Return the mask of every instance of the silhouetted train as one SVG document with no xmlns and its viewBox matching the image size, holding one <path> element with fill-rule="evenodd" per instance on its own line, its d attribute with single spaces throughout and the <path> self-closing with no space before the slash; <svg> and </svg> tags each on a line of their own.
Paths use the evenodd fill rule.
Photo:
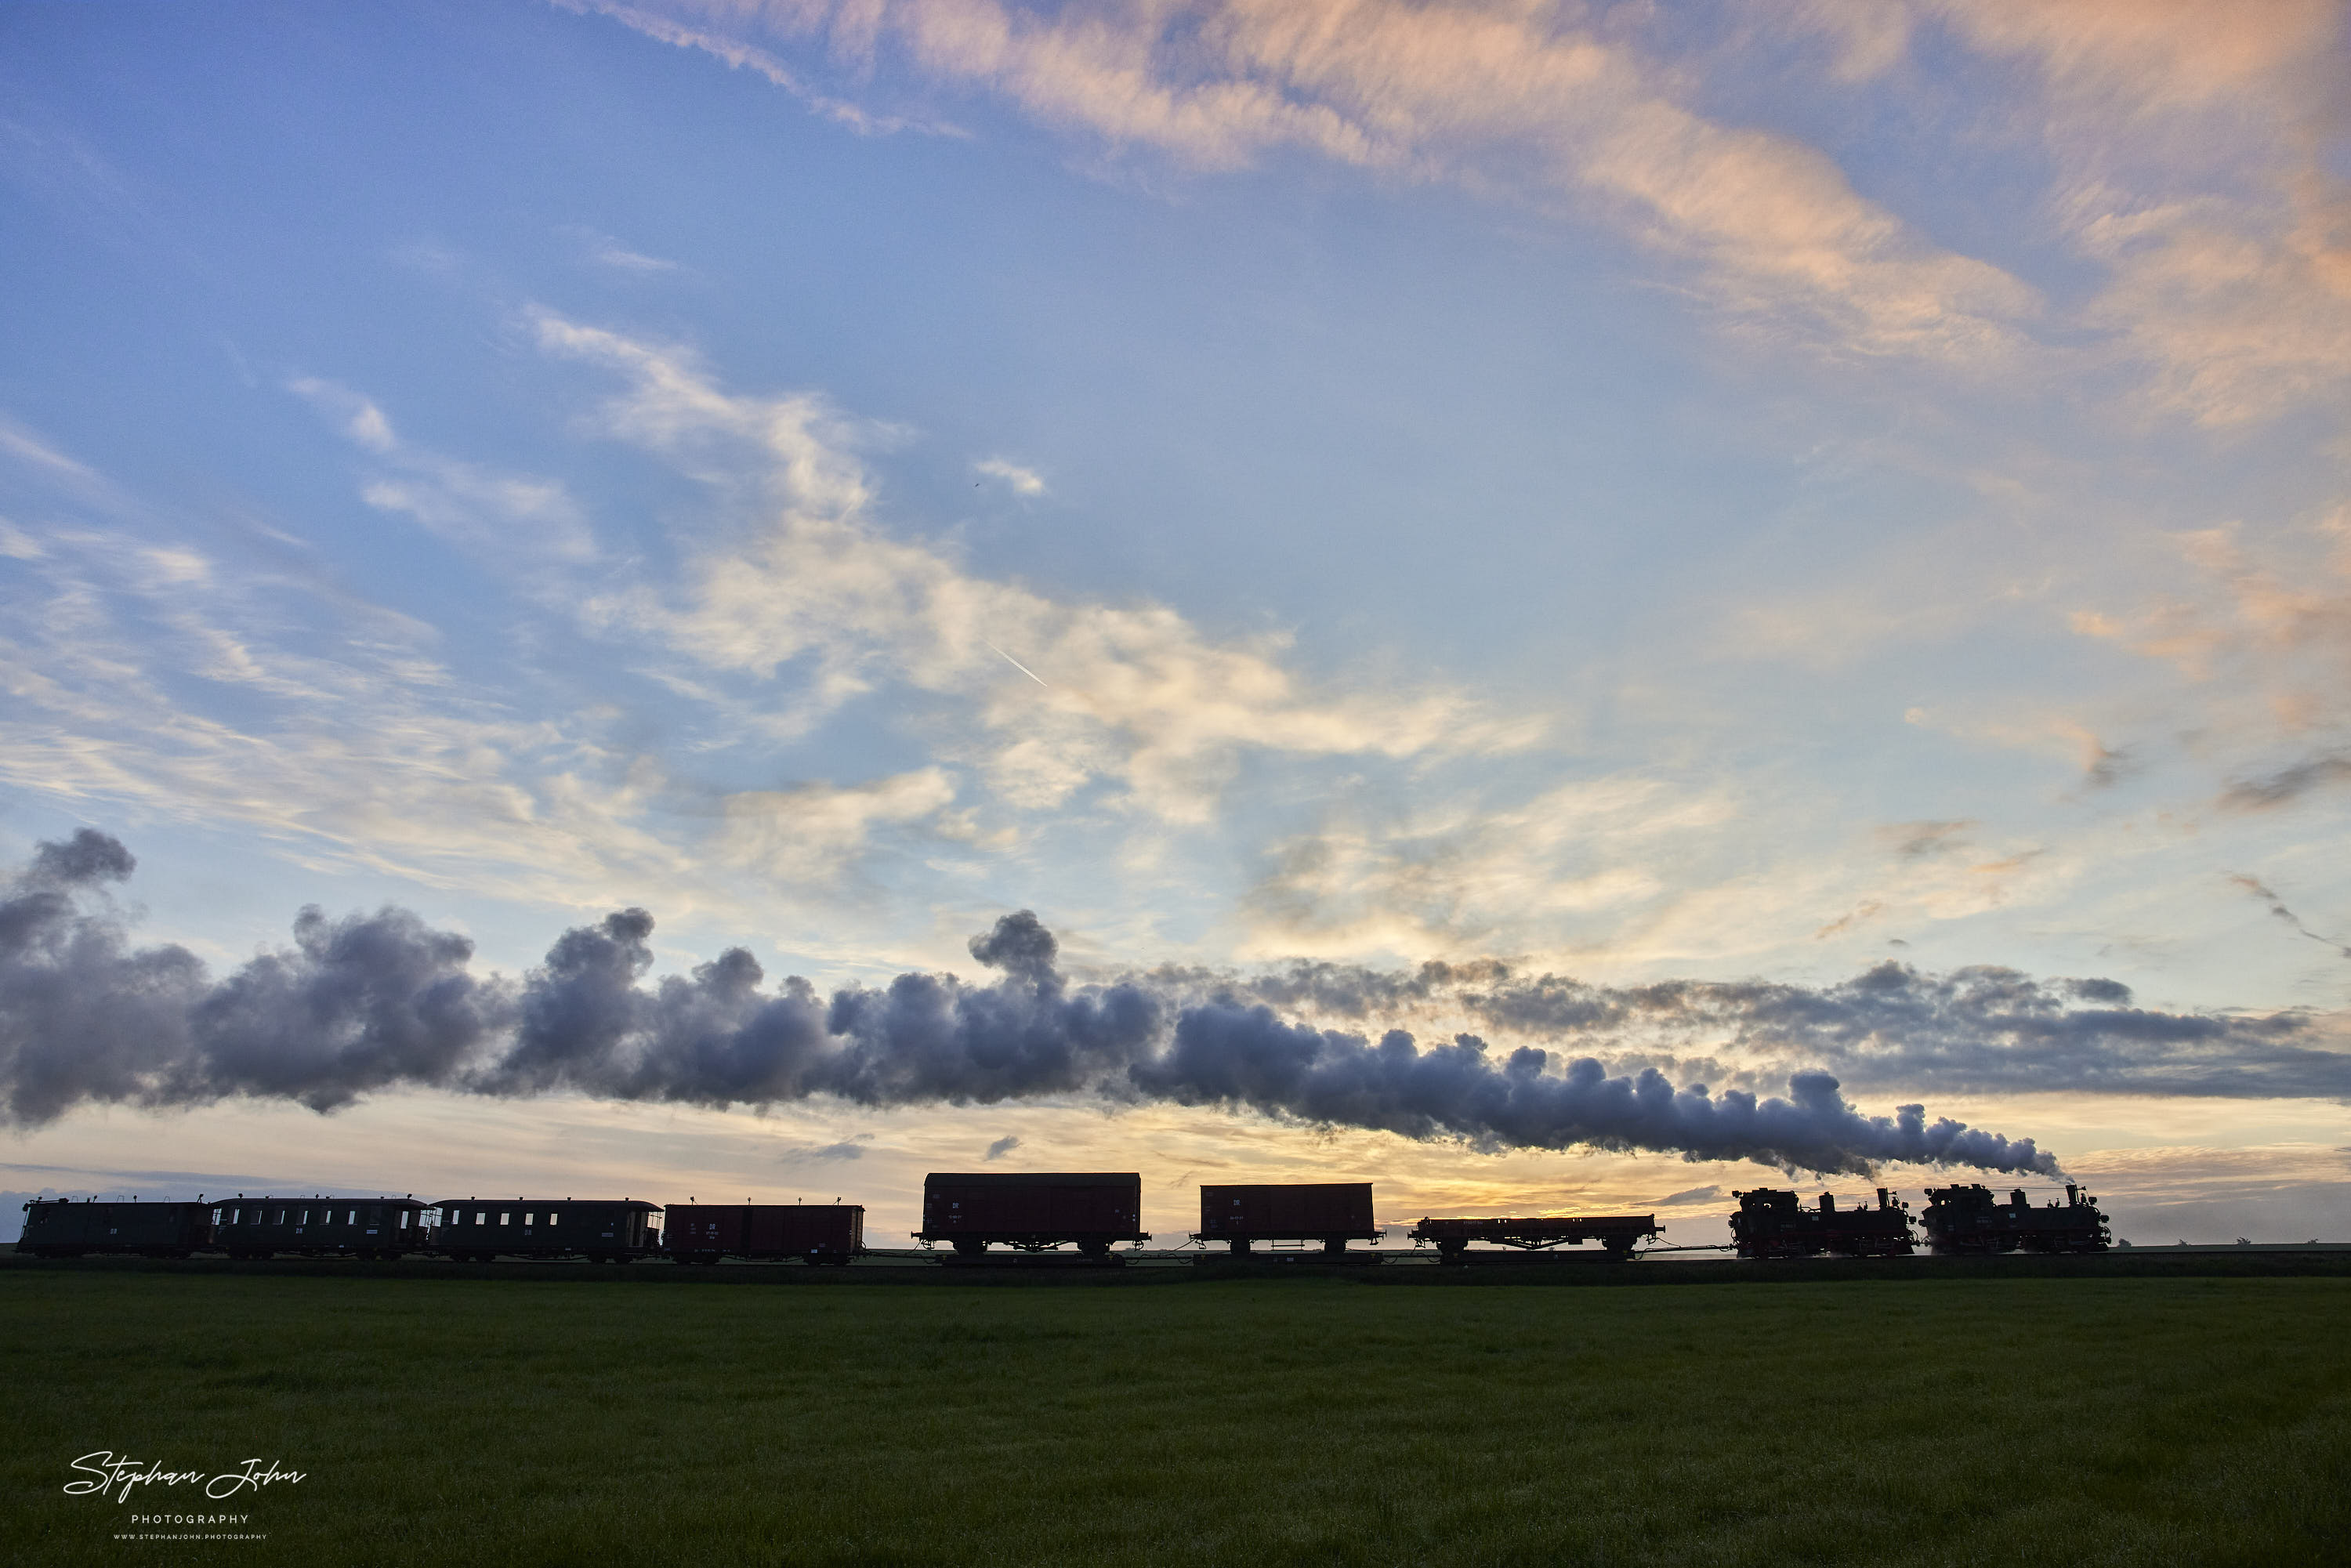
<svg viewBox="0 0 2351 1568">
<path fill-rule="evenodd" d="M 865 1250 L 862 1205 L 657 1205 L 638 1199 L 449 1198 L 241 1196 L 224 1200 L 151 1203 L 37 1198 L 27 1202 L 20 1252 L 47 1258 L 112 1253 L 183 1259 L 204 1250 L 246 1260 L 285 1255 L 383 1260 L 423 1255 L 480 1264 L 503 1257 L 623 1263 L 655 1258 L 706 1266 L 728 1258 L 841 1266 Z M 952 1249 L 943 1260 L 970 1262 L 996 1246 L 1035 1254 L 1074 1245 L 1083 1260 L 1116 1263 L 1113 1244 L 1142 1245 L 1140 1176 L 1135 1173 L 935 1173 L 925 1179 L 920 1243 Z M 1369 1183 L 1203 1186 L 1200 1228 L 1189 1240 L 1246 1256 L 1258 1245 L 1318 1248 L 1326 1258 L 1343 1255 L 1350 1241 L 1380 1239 Z M 2032 1206 L 2020 1188 L 2003 1204 L 1980 1185 L 1930 1188 L 1922 1224 L 1936 1253 L 2090 1252 L 2110 1246 L 2106 1218 L 2092 1198 L 2069 1184 L 2064 1202 Z M 1887 1258 L 1915 1251 L 1908 1207 L 1880 1187 L 1875 1206 L 1842 1207 L 1827 1193 L 1808 1209 L 1792 1190 L 1740 1191 L 1730 1224 L 1740 1256 L 1759 1260 L 1824 1254 Z M 1424 1218 L 1407 1235 L 1448 1265 L 1471 1261 L 1473 1243 L 1495 1258 L 1600 1243 L 1587 1257 L 1624 1261 L 1662 1232 L 1653 1214 L 1516 1218 Z"/>
<path fill-rule="evenodd" d="M 1876 1207 L 1839 1208 L 1834 1195 L 1823 1193 L 1814 1208 L 1803 1208 L 1793 1191 L 1763 1188 L 1732 1194 L 1740 1206 L 1729 1221 L 1738 1252 L 1743 1257 L 1760 1259 L 1801 1257 L 1825 1253 L 1858 1257 L 1906 1256 L 1915 1251 L 1907 1207 L 1883 1187 L 1876 1189 Z"/>
<path fill-rule="evenodd" d="M 2013 1189 L 2007 1204 L 1998 1202 L 1989 1189 L 1978 1184 L 1926 1189 L 1931 1203 L 1921 1218 L 1932 1249 L 1938 1253 L 1990 1253 L 2020 1250 L 2046 1253 L 2080 1253 L 2105 1250 L 2111 1245 L 2107 1218 L 2074 1184 L 2066 1185 L 2064 1202 L 2033 1207 L 2022 1189 Z"/>
</svg>

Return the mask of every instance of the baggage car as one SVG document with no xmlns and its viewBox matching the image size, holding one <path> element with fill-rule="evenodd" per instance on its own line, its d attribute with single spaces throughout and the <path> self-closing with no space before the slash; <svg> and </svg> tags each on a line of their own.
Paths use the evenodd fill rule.
<svg viewBox="0 0 2351 1568">
<path fill-rule="evenodd" d="M 26 1218 L 17 1251 L 44 1258 L 67 1258 L 92 1254 L 125 1254 L 163 1258 L 183 1258 L 213 1245 L 212 1205 L 200 1203 L 33 1199 L 23 1204 Z"/>
<path fill-rule="evenodd" d="M 435 1249 L 462 1261 L 486 1262 L 499 1255 L 536 1258 L 584 1257 L 595 1262 L 619 1262 L 658 1254 L 662 1240 L 653 1217 L 664 1213 L 662 1207 L 640 1200 L 468 1199 L 436 1204 L 442 1217 L 434 1235 Z"/>
<path fill-rule="evenodd" d="M 925 1243 L 948 1242 L 958 1254 L 977 1255 L 992 1244 L 1040 1252 L 1071 1242 L 1090 1257 L 1104 1256 L 1114 1242 L 1149 1240 L 1139 1225 L 1141 1180 L 1138 1173 L 934 1173 L 925 1177 L 923 1228 L 914 1235 Z"/>
<path fill-rule="evenodd" d="M 858 1205 L 669 1205 L 664 1215 L 664 1250 L 681 1264 L 716 1264 L 724 1256 L 759 1260 L 801 1259 L 811 1265 L 846 1266 L 862 1249 L 863 1206 Z"/>
<path fill-rule="evenodd" d="M 1382 1234 L 1373 1218 L 1373 1188 L 1370 1183 L 1202 1186 L 1200 1230 L 1191 1239 L 1207 1245 L 1223 1241 L 1234 1254 L 1247 1254 L 1256 1242 L 1320 1242 L 1327 1253 L 1343 1253 L 1348 1240 L 1377 1240 Z"/>
</svg>

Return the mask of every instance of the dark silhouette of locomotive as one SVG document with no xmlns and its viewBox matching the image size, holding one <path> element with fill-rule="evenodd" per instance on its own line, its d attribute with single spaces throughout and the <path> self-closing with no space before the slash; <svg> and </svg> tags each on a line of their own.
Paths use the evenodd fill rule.
<svg viewBox="0 0 2351 1568">
<path fill-rule="evenodd" d="M 1979 1184 L 1927 1188 L 1929 1204 L 1921 1218 L 1932 1250 L 1938 1254 L 1963 1253 L 1989 1254 L 2021 1250 L 2045 1253 L 2083 1253 L 2106 1250 L 2111 1243 L 2106 1216 L 2096 1207 L 2096 1199 L 2068 1183 L 2064 1202 L 2033 1206 L 2022 1189 L 2013 1189 L 2008 1202 L 1999 1202 L 1991 1190 Z"/>
<path fill-rule="evenodd" d="M 1827 1253 L 1865 1258 L 1907 1255 L 1915 1251 L 1907 1207 L 1886 1188 L 1877 1188 L 1876 1207 L 1839 1208 L 1834 1195 L 1822 1193 L 1814 1208 L 1802 1207 L 1794 1191 L 1763 1188 L 1733 1193 L 1740 1207 L 1729 1220 L 1740 1257 L 1750 1259 L 1796 1258 Z"/>
</svg>

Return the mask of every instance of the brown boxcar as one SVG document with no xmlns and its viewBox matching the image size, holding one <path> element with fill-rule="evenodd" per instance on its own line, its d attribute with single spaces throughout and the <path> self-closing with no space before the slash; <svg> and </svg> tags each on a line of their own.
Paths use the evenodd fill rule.
<svg viewBox="0 0 2351 1568">
<path fill-rule="evenodd" d="M 1586 1216 L 1566 1217 L 1425 1218 L 1409 1234 L 1414 1240 L 1436 1243 L 1442 1262 L 1462 1261 L 1472 1240 L 1522 1250 L 1537 1250 L 1593 1239 L 1601 1241 L 1608 1260 L 1629 1259 L 1637 1241 L 1661 1233 L 1652 1216 Z"/>
<path fill-rule="evenodd" d="M 57 1258 L 94 1253 L 182 1258 L 212 1245 L 212 1205 L 199 1203 L 85 1201 L 34 1199 L 24 1204 L 26 1218 L 17 1252 L 27 1255 Z"/>
<path fill-rule="evenodd" d="M 1224 1242 L 1235 1253 L 1247 1253 L 1256 1241 L 1320 1241 L 1327 1252 L 1342 1252 L 1350 1239 L 1377 1239 L 1381 1233 L 1373 1218 L 1373 1188 L 1370 1183 L 1202 1186 L 1201 1193 L 1201 1229 L 1192 1238 L 1204 1243 Z"/>
<path fill-rule="evenodd" d="M 863 1206 L 854 1205 L 669 1205 L 665 1214 L 664 1250 L 679 1263 L 716 1264 L 724 1256 L 759 1260 L 803 1259 L 810 1264 L 846 1265 L 862 1248 Z"/>
<path fill-rule="evenodd" d="M 486 1262 L 499 1255 L 544 1258 L 579 1256 L 599 1262 L 625 1261 L 659 1253 L 661 1240 L 652 1218 L 662 1213 L 661 1207 L 639 1200 L 466 1199 L 438 1203 L 442 1218 L 433 1235 L 436 1249 L 461 1261 Z"/>
<path fill-rule="evenodd" d="M 914 1233 L 917 1240 L 951 1243 L 958 1253 L 978 1253 L 993 1243 L 1035 1252 L 1072 1242 L 1089 1255 L 1104 1255 L 1113 1242 L 1149 1240 L 1140 1228 L 1140 1176 L 1135 1173 L 933 1173 L 925 1177 L 922 1229 Z"/>
</svg>

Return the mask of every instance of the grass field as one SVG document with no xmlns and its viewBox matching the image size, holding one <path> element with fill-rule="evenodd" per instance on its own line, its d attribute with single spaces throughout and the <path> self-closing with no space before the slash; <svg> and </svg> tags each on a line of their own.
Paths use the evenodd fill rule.
<svg viewBox="0 0 2351 1568">
<path fill-rule="evenodd" d="M 17 1562 L 355 1563 L 2267 1563 L 2339 1562 L 2351 1537 L 2351 1279 L 2001 1280 L 1586 1289 L 1382 1289 L 1325 1279 L 1100 1289 L 994 1286 L 667 1289 L 575 1280 L 439 1280 L 26 1268 L 0 1270 L 9 1553 Z M 215 1505 L 155 1489 L 130 1505 L 60 1493 L 74 1457 L 103 1449 L 212 1472 L 257 1455 L 306 1474 L 252 1500 Z M 248 1511 L 266 1542 L 117 1542 L 131 1511 Z"/>
</svg>

